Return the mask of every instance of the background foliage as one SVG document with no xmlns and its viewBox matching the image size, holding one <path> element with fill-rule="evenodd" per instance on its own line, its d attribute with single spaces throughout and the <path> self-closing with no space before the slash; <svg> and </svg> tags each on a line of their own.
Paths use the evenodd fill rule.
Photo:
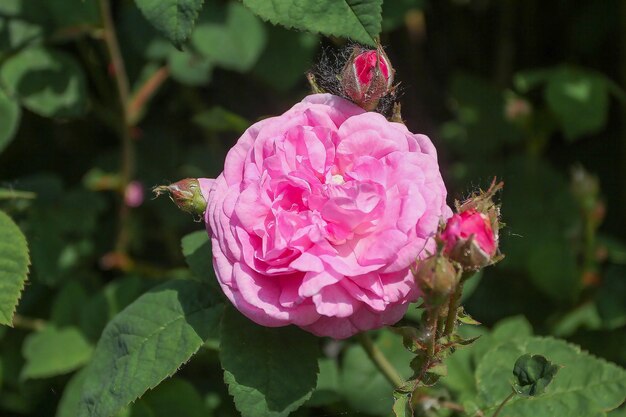
<svg viewBox="0 0 626 417">
<path fill-rule="evenodd" d="M 410 130 L 429 134 L 438 148 L 443 173 L 453 198 L 461 198 L 496 175 L 504 180 L 502 249 L 506 260 L 473 279 L 465 300 L 466 310 L 484 325 L 461 330 L 482 339 L 448 358 L 448 376 L 424 394 L 425 404 L 439 405 L 422 411 L 431 415 L 462 415 L 456 408 L 438 407 L 446 402 L 490 414 L 510 391 L 514 359 L 525 353 L 542 354 L 562 367 L 545 397 L 512 400 L 505 409 L 509 416 L 624 416 L 625 372 L 615 365 L 626 366 L 626 174 L 626 10 L 619 0 L 441 0 L 322 0 L 284 1 L 153 0 L 77 1 L 2 0 L 0 10 L 0 324 L 0 351 L 0 416 L 237 416 L 316 416 L 389 416 L 392 404 L 391 388 L 356 342 L 319 340 L 297 329 L 268 329 L 255 326 L 225 305 L 210 268 L 210 248 L 201 224 L 176 210 L 167 199 L 151 200 L 149 187 L 186 177 L 213 177 L 220 173 L 225 154 L 250 122 L 285 110 L 309 92 L 303 73 L 318 59 L 322 50 L 340 48 L 348 38 L 370 45 L 379 33 L 403 87 L 403 115 Z M 382 329 L 375 342 L 406 379 L 412 355 L 403 349 L 400 337 Z M 406 320 L 417 320 L 416 309 L 410 309 Z M 143 202 L 129 195 L 144 190 Z M 119 58 L 110 45 L 120 44 Z M 118 39 L 112 41 L 111 21 Z"/>
</svg>

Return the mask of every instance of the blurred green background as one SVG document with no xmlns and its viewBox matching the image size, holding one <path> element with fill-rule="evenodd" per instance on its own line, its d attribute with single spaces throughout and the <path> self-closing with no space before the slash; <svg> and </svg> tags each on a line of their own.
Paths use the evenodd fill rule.
<svg viewBox="0 0 626 417">
<path fill-rule="evenodd" d="M 16 316 L 16 329 L 0 328 L 0 416 L 72 416 L 62 408 L 78 369 L 86 364 L 105 324 L 135 298 L 165 278 L 188 275 L 180 245 L 182 236 L 204 227 L 164 198 L 153 200 L 149 188 L 188 177 L 216 177 L 221 171 L 225 154 L 247 126 L 262 117 L 283 112 L 309 92 L 304 73 L 319 59 L 322 50 L 335 51 L 347 42 L 266 24 L 237 2 L 207 0 L 188 44 L 180 51 L 158 35 L 131 1 L 112 0 L 112 13 L 130 86 L 132 129 L 125 143 L 119 127 L 119 106 L 114 67 L 110 66 L 101 28 L 101 15 L 96 0 L 73 1 L 1 0 L 0 15 L 0 207 L 14 218 L 28 239 L 32 263 L 30 277 Z M 464 304 L 471 315 L 488 327 L 507 316 L 524 315 L 538 334 L 564 338 L 599 356 L 626 367 L 626 100 L 626 2 L 615 0 L 388 0 L 383 4 L 382 40 L 401 84 L 403 116 L 410 131 L 428 134 L 436 145 L 451 204 L 497 177 L 506 182 L 502 198 L 503 229 L 500 242 L 506 260 L 473 280 Z M 185 407 L 166 414 L 141 414 L 137 407 L 127 415 L 237 416 L 223 383 L 216 352 L 207 348 L 145 403 L 159 409 L 169 394 Z M 383 381 L 381 391 L 369 391 L 366 399 L 356 384 L 349 390 L 322 389 L 299 416 L 388 415 L 388 409 L 380 406 L 386 387 Z M 325 373 L 330 388 L 340 377 Z M 49 324 L 64 330 L 40 331 Z"/>
</svg>

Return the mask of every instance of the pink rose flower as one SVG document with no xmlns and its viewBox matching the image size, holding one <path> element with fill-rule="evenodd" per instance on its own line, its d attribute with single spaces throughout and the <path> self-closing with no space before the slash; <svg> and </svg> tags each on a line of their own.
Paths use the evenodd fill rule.
<svg viewBox="0 0 626 417">
<path fill-rule="evenodd" d="M 420 296 L 408 266 L 435 249 L 434 238 L 440 219 L 451 214 L 446 202 L 446 189 L 440 175 L 435 148 L 427 136 L 411 134 L 403 124 L 389 122 L 381 114 L 368 112 L 346 100 L 329 94 L 310 95 L 280 116 L 262 120 L 249 128 L 227 155 L 224 171 L 217 179 L 199 179 L 207 204 L 205 218 L 212 241 L 213 262 L 220 285 L 227 296 L 244 315 L 259 324 L 272 327 L 294 324 L 316 335 L 345 338 L 359 332 L 395 323 L 403 316 L 409 303 Z"/>
<path fill-rule="evenodd" d="M 496 253 L 498 246 L 498 237 L 492 226 L 490 218 L 487 214 L 480 212 L 475 209 L 470 209 L 453 215 L 448 221 L 444 230 L 441 235 L 442 238 L 445 243 L 445 252 L 458 262 L 468 269 L 478 269 L 487 265 Z"/>
</svg>

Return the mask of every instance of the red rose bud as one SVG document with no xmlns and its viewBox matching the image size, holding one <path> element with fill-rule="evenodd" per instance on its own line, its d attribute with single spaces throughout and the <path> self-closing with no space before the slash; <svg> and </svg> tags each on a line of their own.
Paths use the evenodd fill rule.
<svg viewBox="0 0 626 417">
<path fill-rule="evenodd" d="M 342 88 L 347 97 L 366 110 L 370 111 L 376 108 L 380 99 L 393 90 L 394 71 L 390 63 L 388 58 L 381 47 L 376 50 L 369 50 L 363 51 L 357 46 L 342 72 Z"/>
<path fill-rule="evenodd" d="M 448 221 L 445 228 L 441 234 L 441 238 L 445 245 L 444 252 L 453 260 L 461 264 L 465 270 L 476 270 L 481 268 L 490 264 L 497 251 L 498 245 L 498 233 L 497 224 L 493 226 L 490 216 L 475 209 L 470 209 L 454 215 Z"/>
<path fill-rule="evenodd" d="M 434 255 L 423 260 L 419 261 L 413 273 L 417 284 L 423 294 L 426 306 L 429 308 L 437 307 L 448 301 L 450 295 L 457 286 L 460 277 L 452 262 L 445 257 L 440 255 Z"/>
<path fill-rule="evenodd" d="M 156 186 L 153 190 L 157 197 L 164 193 L 168 193 L 171 199 L 181 210 L 198 216 L 202 216 L 206 209 L 207 203 L 201 192 L 201 189 L 198 180 L 194 178 L 188 178 L 179 181 L 168 186 Z"/>
</svg>

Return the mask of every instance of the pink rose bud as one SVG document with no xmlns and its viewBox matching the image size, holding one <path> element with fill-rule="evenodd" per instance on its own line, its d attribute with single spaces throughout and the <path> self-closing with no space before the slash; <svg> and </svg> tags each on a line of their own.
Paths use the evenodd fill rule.
<svg viewBox="0 0 626 417">
<path fill-rule="evenodd" d="M 491 263 L 492 259 L 496 253 L 498 245 L 498 241 L 497 224 L 495 230 L 489 215 L 472 208 L 458 214 L 454 214 L 448 221 L 444 230 L 440 235 L 445 244 L 444 251 L 451 259 L 460 263 L 465 269 L 472 270 L 477 270 Z"/>
<path fill-rule="evenodd" d="M 206 209 L 207 203 L 201 191 L 201 188 L 198 180 L 194 178 L 188 178 L 179 181 L 168 186 L 158 186 L 153 189 L 157 197 L 163 193 L 168 193 L 173 202 L 183 211 L 199 216 L 203 215 Z"/>
<path fill-rule="evenodd" d="M 342 72 L 342 88 L 347 97 L 366 110 L 370 111 L 376 108 L 380 99 L 393 90 L 394 71 L 390 63 L 388 58 L 381 47 L 376 50 L 369 50 L 363 51 L 357 47 L 354 51 L 352 55 Z"/>
<path fill-rule="evenodd" d="M 143 203 L 144 197 L 144 192 L 142 183 L 138 181 L 131 181 L 126 187 L 124 195 L 124 201 L 126 205 L 133 208 L 138 207 Z"/>
<path fill-rule="evenodd" d="M 451 261 L 445 257 L 440 255 L 434 255 L 426 259 L 418 261 L 417 265 L 413 272 L 418 287 L 422 292 L 427 308 L 437 307 L 448 301 L 450 295 L 456 287 L 459 281 L 460 276 Z"/>
</svg>

